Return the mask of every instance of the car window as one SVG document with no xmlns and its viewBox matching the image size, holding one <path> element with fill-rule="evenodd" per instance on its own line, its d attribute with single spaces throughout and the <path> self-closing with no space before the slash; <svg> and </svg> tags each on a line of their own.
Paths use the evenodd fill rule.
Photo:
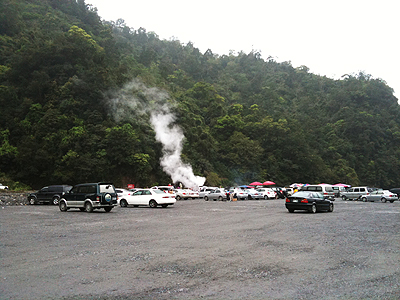
<svg viewBox="0 0 400 300">
<path fill-rule="evenodd" d="M 142 194 L 145 195 L 151 195 L 151 192 L 147 190 L 145 190 L 145 192 L 144 190 Z"/>
<path fill-rule="evenodd" d="M 165 194 L 165 192 L 164 191 L 155 189 L 155 190 L 152 191 L 156 194 Z"/>
<path fill-rule="evenodd" d="M 44 187 L 39 191 L 42 192 L 46 192 L 50 189 L 48 187 Z"/>
<path fill-rule="evenodd" d="M 365 188 L 360 188 L 360 192 L 365 192 Z"/>
<path fill-rule="evenodd" d="M 133 194 L 134 196 L 141 195 L 142 195 L 142 191 L 140 190 L 138 191 L 137 191 Z"/>
<path fill-rule="evenodd" d="M 101 193 L 115 193 L 115 190 L 113 185 L 109 184 L 101 184 L 103 185 L 99 185 L 100 194 Z M 91 193 L 95 193 L 96 192 L 95 190 Z M 94 186 L 93 186 L 94 188 L 96 187 Z"/>
</svg>

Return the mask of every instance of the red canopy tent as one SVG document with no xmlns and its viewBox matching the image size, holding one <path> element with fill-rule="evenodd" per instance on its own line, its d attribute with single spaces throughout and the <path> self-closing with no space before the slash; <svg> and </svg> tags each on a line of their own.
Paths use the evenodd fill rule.
<svg viewBox="0 0 400 300">
<path fill-rule="evenodd" d="M 271 181 L 266 181 L 261 185 L 275 185 L 275 183 Z"/>
</svg>

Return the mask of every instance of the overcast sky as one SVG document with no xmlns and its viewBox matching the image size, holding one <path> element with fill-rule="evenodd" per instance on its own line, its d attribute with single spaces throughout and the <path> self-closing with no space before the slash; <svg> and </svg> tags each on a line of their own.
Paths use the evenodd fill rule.
<svg viewBox="0 0 400 300">
<path fill-rule="evenodd" d="M 169 40 L 173 38 L 184 44 L 191 42 L 204 53 L 209 47 L 214 54 L 227 54 L 231 51 L 248 53 L 253 49 L 260 52 L 265 60 L 271 55 L 277 62 L 290 61 L 294 68 L 305 64 L 313 74 L 325 75 L 331 78 L 339 78 L 345 74 L 353 74 L 361 71 L 383 80 L 394 89 L 397 98 L 400 94 L 400 81 L 397 75 L 400 71 L 400 43 L 399 39 L 400 19 L 399 14 L 400 3 L 395 0 L 273 0 L 257 0 L 237 1 L 215 0 L 192 1 L 186 0 L 86 0 L 86 4 L 91 4 L 98 9 L 98 13 L 103 20 L 114 21 L 122 17 L 128 26 L 137 29 L 141 27 L 154 32 L 162 39 Z"/>
</svg>

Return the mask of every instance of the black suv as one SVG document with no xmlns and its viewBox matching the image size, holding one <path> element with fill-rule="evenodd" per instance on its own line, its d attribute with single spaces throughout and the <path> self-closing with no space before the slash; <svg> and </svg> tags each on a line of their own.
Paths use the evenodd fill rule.
<svg viewBox="0 0 400 300">
<path fill-rule="evenodd" d="M 50 185 L 52 186 L 47 186 L 34 193 L 32 193 L 27 196 L 29 204 L 33 205 L 39 203 L 47 203 L 51 204 L 58 205 L 59 201 L 60 198 L 73 187 L 69 185 Z"/>
<path fill-rule="evenodd" d="M 117 204 L 117 194 L 114 187 L 112 183 L 101 182 L 97 183 L 88 183 L 75 185 L 71 190 L 63 195 L 59 202 L 59 209 L 64 212 L 71 208 L 78 208 L 82 211 L 91 212 L 95 209 L 105 208 L 103 209 L 107 212 L 110 212 Z"/>
</svg>

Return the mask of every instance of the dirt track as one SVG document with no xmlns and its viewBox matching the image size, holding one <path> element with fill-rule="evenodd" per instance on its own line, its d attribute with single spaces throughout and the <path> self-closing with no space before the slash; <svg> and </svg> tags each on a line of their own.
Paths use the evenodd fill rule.
<svg viewBox="0 0 400 300">
<path fill-rule="evenodd" d="M 174 207 L 162 208 L 115 208 L 110 214 L 100 210 L 90 214 L 72 210 L 65 213 L 50 205 L 0 207 L 1 246 L 0 299 L 215 299 L 400 299 L 400 229 L 400 203 L 371 203 L 335 201 L 335 212 L 311 214 L 300 212 L 288 213 L 284 207 L 284 200 L 221 202 L 206 202 L 202 200 L 178 201 Z"/>
</svg>

